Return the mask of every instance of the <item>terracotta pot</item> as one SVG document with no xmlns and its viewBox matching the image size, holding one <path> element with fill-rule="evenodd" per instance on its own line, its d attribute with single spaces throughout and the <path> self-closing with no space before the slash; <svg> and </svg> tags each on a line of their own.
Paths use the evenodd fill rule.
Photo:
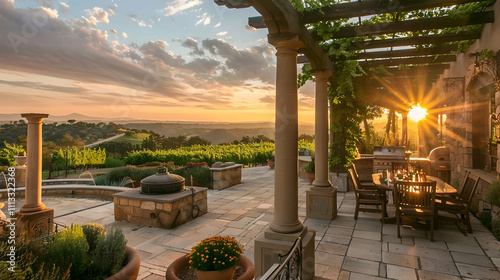
<svg viewBox="0 0 500 280">
<path fill-rule="evenodd" d="M 125 256 L 127 260 L 127 264 L 119 271 L 115 274 L 105 280 L 136 280 L 138 276 L 140 267 L 140 255 L 138 251 L 127 245 L 125 251 Z"/>
<path fill-rule="evenodd" d="M 177 259 L 173 262 L 171 264 L 168 268 L 166 272 L 165 278 L 168 280 L 180 280 L 176 275 L 189 266 L 189 260 L 186 255 Z M 238 265 L 244 268 L 245 273 L 237 278 L 237 280 L 253 280 L 255 272 L 255 267 L 252 261 L 243 255 Z M 215 279 L 221 279 L 220 277 Z"/>
<path fill-rule="evenodd" d="M 233 277 L 234 271 L 236 270 L 236 266 L 223 270 L 219 271 L 198 271 L 197 269 L 196 273 L 198 278 L 198 280 L 231 280 Z"/>
<path fill-rule="evenodd" d="M 271 169 L 274 168 L 275 164 L 275 162 L 271 160 L 267 160 L 268 165 Z"/>
<path fill-rule="evenodd" d="M 309 182 L 309 185 L 313 185 L 312 184 L 315 179 L 315 175 L 314 171 L 313 173 L 306 172 L 306 175 Z"/>
</svg>

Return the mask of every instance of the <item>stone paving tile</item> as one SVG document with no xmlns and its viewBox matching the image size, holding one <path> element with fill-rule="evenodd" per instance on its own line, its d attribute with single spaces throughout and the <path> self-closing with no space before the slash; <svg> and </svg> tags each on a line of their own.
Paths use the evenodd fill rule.
<svg viewBox="0 0 500 280">
<path fill-rule="evenodd" d="M 320 242 L 316 248 L 316 251 L 318 251 L 336 254 L 336 255 L 340 255 L 345 256 L 345 255 L 347 251 L 347 245 L 341 244 L 332 243 L 328 242 Z"/>
<path fill-rule="evenodd" d="M 473 265 L 457 263 L 457 266 L 461 276 L 470 278 L 486 280 L 487 279 L 496 280 L 500 279 L 500 272 L 497 270 L 493 268 L 486 268 Z"/>
<path fill-rule="evenodd" d="M 346 245 L 350 244 L 351 238 L 349 235 L 348 237 L 331 235 L 329 234 L 325 234 L 323 237 L 322 241 L 325 242 L 336 243 Z"/>
<path fill-rule="evenodd" d="M 467 253 L 478 255 L 482 255 L 485 253 L 484 252 L 476 243 L 476 246 L 475 246 L 464 244 L 457 243 L 447 242 L 448 248 L 452 251 Z"/>
<path fill-rule="evenodd" d="M 453 258 L 455 262 L 486 267 L 495 267 L 494 265 L 489 258 L 484 255 L 475 255 L 467 253 L 457 252 L 451 252 Z"/>
<path fill-rule="evenodd" d="M 382 252 L 382 262 L 385 263 L 400 266 L 408 267 L 418 269 L 419 265 L 418 258 L 415 256 L 406 255 L 402 254 L 398 254 L 390 252 Z"/>
<path fill-rule="evenodd" d="M 376 277 L 364 274 L 352 272 L 350 272 L 350 278 L 346 278 L 346 279 L 353 280 L 376 280 L 385 279 L 387 278 L 377 277 Z"/>
<path fill-rule="evenodd" d="M 378 232 L 372 231 L 359 230 L 355 229 L 352 236 L 356 238 L 373 240 L 376 241 L 381 241 L 381 235 L 379 230 Z"/>
<path fill-rule="evenodd" d="M 452 261 L 451 255 L 448 251 L 430 248 L 421 247 L 405 245 L 403 244 L 399 244 L 389 243 L 389 252 L 397 253 L 400 254 L 404 254 L 421 257 L 425 257 L 440 260 L 448 260 Z"/>
<path fill-rule="evenodd" d="M 431 271 L 422 270 L 418 270 L 417 272 L 420 280 L 457 280 L 461 279 L 460 277 L 456 276 L 449 275 L 435 272 Z"/>
<path fill-rule="evenodd" d="M 442 260 L 440 259 L 420 257 L 420 259 L 421 269 L 450 275 L 460 275 L 460 274 L 456 268 L 454 263 L 453 260 Z"/>
<path fill-rule="evenodd" d="M 347 270 L 353 272 L 370 275 L 373 276 L 379 276 L 379 263 L 375 261 L 373 261 L 361 259 L 349 257 L 346 257 L 342 266 L 342 270 Z"/>
<path fill-rule="evenodd" d="M 344 262 L 344 256 L 341 256 L 330 253 L 323 252 L 319 251 L 321 252 L 316 252 L 315 256 L 315 260 L 316 264 L 321 264 L 340 268 L 341 267 L 343 262 Z"/>
<path fill-rule="evenodd" d="M 336 236 L 351 237 L 354 229 L 346 227 L 330 226 L 326 232 L 326 234 L 328 234 Z"/>
<path fill-rule="evenodd" d="M 393 279 L 408 280 L 417 280 L 415 269 L 406 267 L 399 266 L 388 264 L 387 267 L 387 278 Z"/>
<path fill-rule="evenodd" d="M 374 261 L 381 261 L 382 257 L 381 250 L 381 243 L 379 242 L 365 239 L 353 238 L 351 242 L 347 252 L 347 256 L 352 258 L 356 258 Z"/>
</svg>

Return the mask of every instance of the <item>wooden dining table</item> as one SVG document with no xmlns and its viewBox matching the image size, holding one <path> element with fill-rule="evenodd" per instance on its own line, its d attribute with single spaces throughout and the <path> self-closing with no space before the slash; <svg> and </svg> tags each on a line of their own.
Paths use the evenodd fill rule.
<svg viewBox="0 0 500 280">
<path fill-rule="evenodd" d="M 436 181 L 436 194 L 443 195 L 451 195 L 457 193 L 457 189 L 456 189 L 441 179 L 436 177 L 427 175 L 426 177 L 428 181 Z M 373 173 L 372 176 L 372 180 L 379 190 L 388 191 L 394 191 L 394 186 L 392 182 L 383 178 L 383 173 Z M 393 217 L 386 217 L 384 220 L 385 223 L 395 223 L 397 218 Z M 387 213 L 387 209 L 385 209 L 385 213 Z"/>
</svg>

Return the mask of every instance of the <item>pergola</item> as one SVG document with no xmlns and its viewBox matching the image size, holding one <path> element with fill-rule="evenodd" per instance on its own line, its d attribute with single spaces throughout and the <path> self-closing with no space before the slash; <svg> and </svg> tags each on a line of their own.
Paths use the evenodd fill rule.
<svg viewBox="0 0 500 280">
<path fill-rule="evenodd" d="M 274 219 L 262 235 L 256 240 L 255 249 L 256 276 L 262 275 L 269 267 L 279 251 L 286 251 L 298 236 L 302 237 L 304 250 L 303 270 L 305 279 L 312 279 L 314 275 L 314 231 L 308 230 L 298 218 L 297 171 L 298 106 L 297 75 L 297 63 L 310 63 L 316 82 L 315 107 L 315 148 L 316 178 L 307 196 L 307 217 L 333 219 L 336 214 L 336 188 L 328 181 L 328 82 L 335 79 L 332 75 L 334 61 L 341 59 L 358 60 L 361 67 L 368 69 L 374 67 L 385 68 L 385 74 L 369 74 L 358 79 L 364 93 L 358 102 L 366 102 L 403 112 L 403 133 L 405 133 L 406 114 L 409 104 L 417 102 L 428 103 L 432 100 L 435 105 L 438 94 L 431 86 L 456 58 L 459 41 L 480 39 L 480 32 L 465 31 L 454 34 L 446 34 L 421 32 L 425 35 L 407 37 L 401 36 L 383 40 L 375 38 L 380 35 L 433 30 L 490 23 L 494 21 L 494 11 L 486 11 L 470 14 L 464 17 L 454 17 L 446 16 L 408 20 L 399 20 L 370 24 L 361 24 L 361 17 L 445 7 L 476 2 L 484 2 L 489 0 L 364 0 L 334 4 L 299 13 L 288 0 L 213 0 L 218 4 L 233 8 L 244 8 L 253 6 L 262 16 L 249 18 L 249 26 L 268 29 L 268 40 L 277 50 L 276 103 L 276 150 Z M 349 47 L 359 53 L 352 57 L 331 57 L 319 46 L 324 42 L 341 38 L 359 38 Z M 326 36 L 313 28 L 310 24 L 346 18 L 359 18 L 359 24 L 329 31 Z M 401 137 L 406 143 L 406 134 Z M 389 48 L 391 50 L 375 50 Z"/>
</svg>

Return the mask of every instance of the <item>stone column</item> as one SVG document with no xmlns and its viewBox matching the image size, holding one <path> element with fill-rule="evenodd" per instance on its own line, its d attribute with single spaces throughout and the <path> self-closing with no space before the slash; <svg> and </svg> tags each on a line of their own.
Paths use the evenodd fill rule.
<svg viewBox="0 0 500 280">
<path fill-rule="evenodd" d="M 277 50 L 276 100 L 275 131 L 275 182 L 274 205 L 274 217 L 270 225 L 271 230 L 281 233 L 290 233 L 297 232 L 303 229 L 302 223 L 298 218 L 298 109 L 297 70 L 297 51 L 302 45 L 300 41 L 296 40 L 289 41 L 279 41 L 273 44 Z"/>
<path fill-rule="evenodd" d="M 298 102 L 297 79 L 297 58 L 298 50 L 302 45 L 298 37 L 290 34 L 290 39 L 283 41 L 270 41 L 277 49 L 276 102 L 275 151 L 274 216 L 272 221 L 255 240 L 255 253 L 254 258 L 256 278 L 263 275 L 273 264 L 279 261 L 279 254 L 286 254 L 298 237 L 302 238 L 303 263 L 302 261 L 303 279 L 312 280 L 315 274 L 315 259 L 314 254 L 315 230 L 307 230 L 298 217 Z"/>
<path fill-rule="evenodd" d="M 46 209 L 45 205 L 41 201 L 42 153 L 42 122 L 43 118 L 47 118 L 49 114 L 20 114 L 28 120 L 27 145 L 27 174 L 25 192 L 25 203 L 20 210 L 22 213 L 29 212 L 36 212 Z"/>
<path fill-rule="evenodd" d="M 312 72 L 316 79 L 315 114 L 315 179 L 310 190 L 306 191 L 306 216 L 310 218 L 331 219 L 335 218 L 337 213 L 336 200 L 337 188 L 332 187 L 328 177 L 328 133 L 329 129 L 328 124 L 328 79 L 332 74 L 329 72 L 319 72 Z"/>
</svg>

